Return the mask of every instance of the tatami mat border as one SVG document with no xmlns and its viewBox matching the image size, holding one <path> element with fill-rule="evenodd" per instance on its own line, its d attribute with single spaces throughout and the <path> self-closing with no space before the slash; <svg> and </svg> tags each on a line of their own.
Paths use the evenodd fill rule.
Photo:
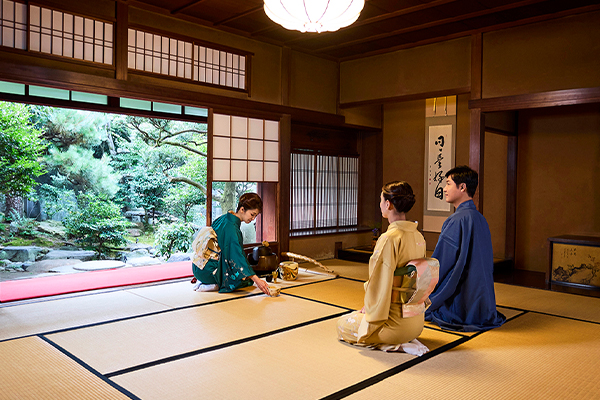
<svg viewBox="0 0 600 400">
<path fill-rule="evenodd" d="M 334 304 L 302 296 L 296 294 L 286 293 L 283 290 L 285 290 L 284 288 L 281 293 L 291 297 L 297 298 L 321 304 L 343 309 L 347 311 L 344 312 L 346 313 L 350 311 L 354 311 L 354 309 Z"/>
<path fill-rule="evenodd" d="M 141 400 L 140 398 L 124 388 L 112 381 L 105 375 L 102 374 L 74 355 L 68 351 L 47 338 L 41 335 L 32 335 L 37 336 L 42 340 L 47 343 L 78 364 L 110 386 L 132 399 Z"/>
<path fill-rule="evenodd" d="M 262 293 L 250 293 L 224 299 L 207 302 L 206 303 L 194 304 L 141 314 L 133 315 L 125 317 L 76 326 L 45 332 L 38 332 L 34 334 L 12 337 L 13 338 L 0 339 L 0 343 L 7 341 L 26 337 L 42 335 L 48 335 L 66 332 L 74 330 L 86 328 L 145 317 L 171 312 L 194 308 L 225 302 L 262 295 Z M 63 297 L 59 299 L 47 299 L 41 301 L 47 301 L 58 300 L 75 297 L 87 296 L 91 296 L 99 292 L 90 292 L 88 293 L 75 296 Z M 323 281 L 309 282 L 294 286 L 292 287 L 300 287 L 328 281 L 338 279 L 337 277 Z M 138 287 L 155 286 L 155 284 L 151 284 L 147 285 L 141 285 Z M 181 282 L 180 278 L 179 280 L 170 281 L 170 283 Z M 331 305 L 333 306 L 347 310 L 346 308 L 336 305 Z M 163 282 L 162 282 L 159 284 L 168 284 Z M 118 290 L 110 290 L 113 291 L 120 291 Z M 128 290 L 129 288 L 121 290 Z M 103 291 L 100 293 L 107 293 Z M 286 288 L 281 289 L 285 290 Z"/>
<path fill-rule="evenodd" d="M 485 332 L 480 332 L 472 336 L 463 336 L 456 340 L 438 348 L 430 351 L 421 356 L 412 359 L 379 374 L 375 375 L 360 382 L 324 397 L 320 400 L 331 400 L 344 398 L 382 381 L 392 376 L 402 372 L 429 359 L 454 348 L 478 336 Z"/>
<path fill-rule="evenodd" d="M 234 297 L 230 297 L 225 299 L 212 301 L 203 303 L 171 308 L 163 310 L 140 314 L 98 322 L 70 327 L 51 331 L 43 332 L 0 340 L 0 344 L 1 342 L 33 336 L 49 335 L 97 326 L 109 324 L 124 321 L 172 312 L 199 307 L 246 298 L 260 295 L 263 293 L 248 293 L 250 294 Z"/>
<path fill-rule="evenodd" d="M 241 344 L 291 330 L 339 317 L 345 314 L 347 311 L 341 312 L 296 324 L 255 335 L 208 347 L 176 355 L 146 363 L 104 374 L 105 377 L 109 378 L 166 363 L 175 361 L 213 351 Z"/>
<path fill-rule="evenodd" d="M 497 307 L 500 307 L 517 311 L 524 313 L 533 313 L 548 316 L 565 319 L 575 321 L 593 324 L 600 325 L 600 322 L 577 318 L 556 314 L 539 311 L 533 310 L 529 310 L 515 307 L 505 306 L 498 304 L 497 303 Z M 522 315 L 524 314 L 519 314 Z M 511 318 L 512 319 L 515 317 Z"/>
</svg>

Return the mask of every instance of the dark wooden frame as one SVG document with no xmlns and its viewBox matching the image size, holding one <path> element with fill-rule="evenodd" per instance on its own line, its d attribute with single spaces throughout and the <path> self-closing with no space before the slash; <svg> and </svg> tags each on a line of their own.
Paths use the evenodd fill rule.
<svg viewBox="0 0 600 400">
<path fill-rule="evenodd" d="M 545 277 L 546 287 L 550 290 L 557 290 L 553 285 L 561 287 L 573 289 L 574 293 L 586 293 L 583 291 L 588 291 L 599 292 L 596 294 L 600 295 L 600 287 L 591 285 L 568 282 L 552 281 L 552 274 L 553 252 L 553 246 L 555 243 L 575 245 L 579 246 L 600 247 L 600 237 L 591 236 L 569 235 L 562 235 L 560 236 L 548 238 L 548 258 L 549 262 Z M 570 291 L 568 290 L 559 290 L 562 291 Z"/>
</svg>

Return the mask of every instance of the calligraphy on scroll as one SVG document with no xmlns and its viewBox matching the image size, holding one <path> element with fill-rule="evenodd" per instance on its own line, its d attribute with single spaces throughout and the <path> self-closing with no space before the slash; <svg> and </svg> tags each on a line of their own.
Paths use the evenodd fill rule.
<svg viewBox="0 0 600 400">
<path fill-rule="evenodd" d="M 445 185 L 445 173 L 452 168 L 451 164 L 452 160 L 451 158 L 452 142 L 452 125 L 436 125 L 429 126 L 428 139 L 428 158 L 427 205 L 427 210 L 432 211 L 442 211 L 447 212 L 451 210 L 451 205 L 444 200 L 443 188 Z"/>
</svg>

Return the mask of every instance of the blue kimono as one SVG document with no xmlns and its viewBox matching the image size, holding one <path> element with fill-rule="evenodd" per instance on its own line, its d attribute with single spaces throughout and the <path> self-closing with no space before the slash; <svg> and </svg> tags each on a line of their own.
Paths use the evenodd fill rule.
<svg viewBox="0 0 600 400">
<path fill-rule="evenodd" d="M 253 285 L 252 279 L 243 279 L 256 274 L 248 263 L 243 248 L 243 241 L 240 228 L 241 224 L 241 220 L 233 214 L 228 212 L 215 220 L 211 226 L 214 230 L 217 236 L 217 241 L 221 251 L 219 260 L 210 259 L 201 270 L 194 263 L 192 266 L 194 277 L 204 284 L 218 284 L 220 294 L 234 291 L 233 290 Z"/>
<path fill-rule="evenodd" d="M 440 264 L 439 281 L 430 297 L 432 303 L 426 312 L 425 319 L 435 323 L 445 329 L 465 332 L 486 330 L 501 326 L 507 318 L 496 310 L 493 275 L 493 256 L 491 236 L 486 219 L 477 210 L 473 201 L 469 200 L 459 205 L 455 213 L 444 222 L 440 236 L 432 257 L 438 259 Z"/>
</svg>

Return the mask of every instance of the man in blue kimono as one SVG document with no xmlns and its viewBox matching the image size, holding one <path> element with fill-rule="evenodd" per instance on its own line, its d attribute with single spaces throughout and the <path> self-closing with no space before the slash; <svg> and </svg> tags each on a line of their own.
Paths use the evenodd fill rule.
<svg viewBox="0 0 600 400">
<path fill-rule="evenodd" d="M 446 185 L 444 189 L 445 201 L 453 205 L 457 210 L 444 222 L 440 236 L 432 257 L 438 259 L 440 264 L 439 281 L 430 297 L 432 304 L 426 311 L 425 319 L 438 325 L 444 329 L 467 332 L 488 330 L 502 325 L 507 318 L 496 310 L 493 276 L 493 254 L 490 230 L 485 218 L 477 209 L 472 199 L 478 184 L 478 173 L 466 166 L 459 166 L 446 172 Z"/>
</svg>

